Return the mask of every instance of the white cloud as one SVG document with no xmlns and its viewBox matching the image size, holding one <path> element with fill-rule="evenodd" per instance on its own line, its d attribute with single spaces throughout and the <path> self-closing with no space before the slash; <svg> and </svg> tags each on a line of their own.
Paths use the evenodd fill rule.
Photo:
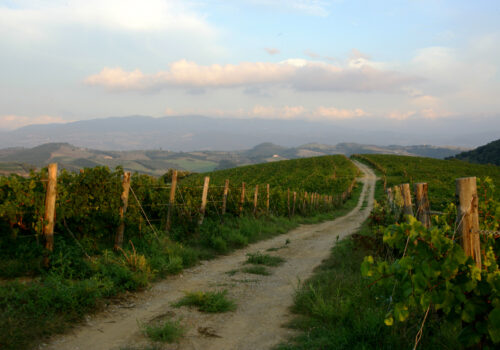
<svg viewBox="0 0 500 350">
<path fill-rule="evenodd" d="M 393 111 L 388 114 L 388 118 L 391 119 L 403 121 L 411 118 L 430 119 L 438 119 L 453 116 L 452 114 L 438 107 L 437 108 L 429 107 L 418 110 L 399 111 L 397 110 Z"/>
<path fill-rule="evenodd" d="M 252 108 L 248 109 L 241 108 L 232 110 L 212 109 L 214 110 L 197 108 L 193 109 L 186 109 L 181 111 L 177 111 L 169 107 L 165 111 L 165 115 L 169 116 L 182 115 L 198 114 L 216 117 L 245 118 L 274 119 L 291 120 L 297 119 L 302 120 L 327 121 L 347 119 L 352 119 L 371 115 L 360 108 L 352 109 L 346 109 L 331 107 L 320 106 L 315 108 L 310 109 L 300 105 L 267 106 L 261 105 L 256 105 Z"/>
<path fill-rule="evenodd" d="M 42 115 L 43 116 L 32 117 L 12 115 L 5 115 L 0 117 L 0 129 L 11 130 L 25 126 L 33 124 L 41 124 L 62 123 L 69 122 L 61 117 Z"/>
<path fill-rule="evenodd" d="M 150 74 L 145 74 L 139 70 L 128 72 L 120 68 L 104 68 L 100 73 L 89 76 L 85 80 L 86 85 L 101 86 L 113 90 L 153 90 L 168 87 L 197 88 L 221 88 L 263 86 L 286 86 L 299 91 L 311 91 L 400 92 L 409 84 L 418 80 L 414 77 L 391 71 L 385 71 L 371 66 L 370 62 L 366 61 L 359 65 L 343 67 L 323 62 L 316 62 L 299 59 L 291 59 L 279 63 L 265 62 L 246 62 L 234 64 L 203 66 L 193 62 L 182 60 L 171 63 L 168 70 Z"/>
<path fill-rule="evenodd" d="M 267 106 L 263 106 L 257 105 L 249 112 L 249 116 L 261 118 L 284 119 L 294 119 L 298 117 L 304 116 L 306 109 L 302 106 L 287 106 L 279 107 Z"/>
<path fill-rule="evenodd" d="M 206 21 L 204 16 L 196 13 L 188 1 L 172 0 L 56 0 L 42 3 L 32 0 L 19 1 L 15 8 L 0 5 L 0 28 L 16 34 L 34 35 L 40 37 L 45 32 L 61 26 L 76 25 L 137 32 L 172 31 L 185 31 L 196 32 L 201 35 L 213 35 L 215 31 Z"/>
<path fill-rule="evenodd" d="M 332 107 L 325 107 L 321 106 L 316 108 L 311 115 L 311 119 L 324 120 L 350 119 L 358 117 L 363 117 L 369 114 L 363 110 L 359 108 L 353 110 L 345 109 L 340 109 Z"/>
</svg>

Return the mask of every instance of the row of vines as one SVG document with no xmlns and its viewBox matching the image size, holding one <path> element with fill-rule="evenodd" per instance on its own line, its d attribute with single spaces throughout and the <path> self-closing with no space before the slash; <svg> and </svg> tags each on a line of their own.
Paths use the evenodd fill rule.
<svg viewBox="0 0 500 350">
<path fill-rule="evenodd" d="M 341 196 L 353 183 L 357 170 L 347 158 L 340 156 L 319 157 L 319 158 L 280 162 L 237 168 L 205 174 L 194 174 L 180 173 L 172 215 L 172 226 L 181 237 L 192 234 L 197 226 L 202 194 L 202 180 L 206 175 L 211 178 L 208 194 L 205 216 L 222 220 L 223 182 L 228 178 L 229 184 L 225 215 L 241 216 L 241 193 L 242 181 L 247 183 L 242 212 L 253 212 L 257 215 L 267 214 L 287 217 L 292 209 L 294 214 L 305 215 L 328 210 L 340 204 Z M 106 167 L 95 167 L 76 173 L 62 170 L 57 178 L 57 192 L 55 234 L 71 232 L 80 239 L 86 237 L 112 241 L 114 232 L 120 223 L 120 215 L 123 169 L 119 168 L 113 171 Z M 14 175 L 0 178 L 0 236 L 13 238 L 38 237 L 42 232 L 44 205 L 47 182 L 47 168 L 24 178 Z M 169 203 L 171 172 L 160 178 L 137 174 L 132 175 L 128 210 L 124 218 L 127 237 L 140 235 L 146 225 L 152 225 L 158 230 L 165 230 Z M 311 203 L 311 192 L 329 196 Z M 254 210 L 255 188 L 258 184 L 257 210 Z M 269 199 L 269 210 L 267 206 L 267 184 L 270 184 Z M 295 191 L 295 204 L 291 202 Z"/>
<path fill-rule="evenodd" d="M 422 337 L 446 333 L 455 334 L 463 348 L 495 349 L 500 343 L 500 271 L 499 267 L 500 245 L 500 203 L 494 181 L 486 176 L 477 186 L 479 230 L 470 233 L 472 238 L 479 234 L 480 248 L 480 259 L 470 257 L 465 248 L 467 238 L 460 231 L 466 217 L 472 213 L 471 204 L 468 211 L 456 205 L 450 196 L 446 205 L 440 200 L 438 204 L 443 212 L 432 212 L 430 225 L 404 213 L 404 196 L 399 187 L 387 186 L 389 195 L 386 200 L 376 204 L 371 216 L 372 230 L 382 253 L 377 256 L 366 256 L 361 267 L 361 273 L 375 284 L 385 285 L 387 290 L 392 290 L 392 294 L 384 296 L 388 303 L 388 310 L 385 320 L 386 327 L 402 322 L 413 322 L 416 336 L 413 349 L 416 349 Z M 419 178 L 418 172 L 410 172 L 406 175 L 397 173 L 401 169 L 408 168 L 408 164 L 420 160 L 410 159 L 398 164 L 398 159 L 394 156 L 390 168 L 388 159 L 380 156 L 368 156 L 365 161 L 376 162 L 378 168 L 388 169 L 385 173 L 388 179 L 404 176 Z M 444 178 L 448 175 L 436 174 L 430 176 L 429 189 L 431 206 L 436 206 L 431 199 L 449 192 L 454 193 L 452 188 L 435 188 L 438 177 Z M 420 201 L 412 201 L 418 205 L 412 211 L 418 214 Z M 426 327 L 426 322 L 438 328 Z M 420 171 L 432 172 L 431 168 Z"/>
</svg>

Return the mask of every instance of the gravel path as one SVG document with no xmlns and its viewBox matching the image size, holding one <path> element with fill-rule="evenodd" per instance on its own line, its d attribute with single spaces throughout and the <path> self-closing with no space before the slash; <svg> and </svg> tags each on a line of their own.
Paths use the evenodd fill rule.
<svg viewBox="0 0 500 350">
<path fill-rule="evenodd" d="M 329 256 L 331 248 L 337 240 L 355 232 L 367 218 L 373 206 L 376 177 L 371 169 L 362 164 L 355 162 L 365 175 L 361 180 L 364 185 L 358 204 L 350 213 L 335 220 L 313 225 L 303 225 L 285 234 L 253 244 L 245 248 L 186 270 L 181 275 L 168 278 L 154 285 L 150 290 L 136 294 L 125 303 L 110 306 L 103 312 L 87 318 L 87 322 L 66 335 L 55 337 L 52 342 L 42 348 L 58 350 L 141 349 L 150 343 L 139 331 L 138 323 L 146 323 L 154 319 L 171 318 L 181 319 L 181 323 L 187 327 L 187 333 L 179 344 L 162 345 L 164 349 L 198 349 L 202 350 L 245 349 L 269 349 L 292 335 L 293 331 L 282 326 L 293 317 L 287 309 L 292 305 L 294 290 L 300 281 L 307 279 L 322 260 Z M 185 291 L 203 291 L 227 289 L 229 297 L 237 302 L 237 311 L 220 314 L 204 314 L 189 308 L 172 308 L 171 303 L 182 297 Z M 286 247 L 269 253 L 284 258 L 286 262 L 279 267 L 269 268 L 272 273 L 269 277 L 238 272 L 232 276 L 226 272 L 241 268 L 247 254 L 284 246 L 287 241 Z M 366 198 L 369 205 L 363 207 Z"/>
</svg>

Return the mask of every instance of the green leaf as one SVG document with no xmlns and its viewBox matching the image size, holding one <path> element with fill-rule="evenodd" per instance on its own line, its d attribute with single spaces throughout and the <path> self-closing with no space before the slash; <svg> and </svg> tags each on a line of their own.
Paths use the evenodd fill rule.
<svg viewBox="0 0 500 350">
<path fill-rule="evenodd" d="M 471 303 L 466 303 L 462 311 L 462 313 L 461 317 L 463 321 L 469 323 L 473 322 L 475 318 L 476 312 L 475 306 Z"/>
<path fill-rule="evenodd" d="M 395 318 L 400 322 L 403 322 L 407 320 L 409 316 L 409 314 L 408 307 L 405 305 L 401 303 L 397 303 L 395 306 L 394 313 Z"/>
<path fill-rule="evenodd" d="M 362 276 L 368 277 L 373 276 L 373 272 L 372 269 L 374 261 L 372 256 L 366 256 L 364 259 L 363 263 L 361 265 L 361 272 Z"/>
<path fill-rule="evenodd" d="M 498 307 L 497 307 L 491 311 L 488 316 L 488 332 L 491 338 L 492 342 L 496 344 L 500 342 L 500 308 Z"/>
</svg>

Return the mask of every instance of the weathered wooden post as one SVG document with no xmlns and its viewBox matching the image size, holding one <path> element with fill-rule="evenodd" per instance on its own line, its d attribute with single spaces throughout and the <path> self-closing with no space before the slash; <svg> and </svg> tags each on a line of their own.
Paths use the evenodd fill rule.
<svg viewBox="0 0 500 350">
<path fill-rule="evenodd" d="M 52 163 L 48 165 L 48 181 L 46 190 L 45 203 L 44 223 L 43 228 L 43 233 L 45 244 L 46 253 L 45 253 L 43 261 L 45 267 L 49 267 L 50 261 L 50 254 L 53 250 L 54 240 L 55 210 L 55 206 L 57 193 L 57 163 Z"/>
<path fill-rule="evenodd" d="M 223 192 L 222 207 L 222 215 L 225 215 L 226 211 L 227 201 L 228 192 L 229 188 L 229 179 L 227 179 L 226 178 Z"/>
<path fill-rule="evenodd" d="M 406 183 L 399 186 L 401 186 L 401 191 L 403 199 L 403 211 L 404 215 L 411 216 L 413 216 L 413 212 L 411 196 L 410 185 Z"/>
<path fill-rule="evenodd" d="M 243 210 L 243 208 L 245 200 L 245 182 L 242 182 L 241 196 L 240 200 L 239 209 L 240 216 L 242 214 Z"/>
<path fill-rule="evenodd" d="M 292 216 L 294 216 L 295 212 L 296 204 L 297 194 L 298 193 L 294 191 L 293 194 L 293 203 L 292 212 Z"/>
<path fill-rule="evenodd" d="M 202 196 L 201 204 L 200 209 L 200 215 L 198 223 L 200 225 L 203 223 L 205 214 L 207 200 L 209 185 L 210 178 L 208 176 L 204 178 L 204 182 Z"/>
<path fill-rule="evenodd" d="M 270 186 L 271 185 L 267 184 L 266 189 L 266 194 L 267 192 L 266 199 L 266 207 L 267 215 L 269 215 L 270 201 Z"/>
<path fill-rule="evenodd" d="M 466 255 L 471 256 L 474 260 L 478 268 L 482 267 L 479 233 L 478 201 L 476 177 L 468 177 L 456 179 L 456 193 L 458 201 L 457 206 L 457 231 L 462 235 L 462 245 Z"/>
<path fill-rule="evenodd" d="M 128 205 L 129 192 L 130 188 L 131 174 L 130 172 L 125 172 L 123 176 L 122 184 L 121 205 L 119 215 L 120 213 L 120 223 L 116 232 L 114 248 L 116 250 L 122 249 L 124 234 L 125 224 L 124 220 Z"/>
<path fill-rule="evenodd" d="M 166 230 L 169 231 L 171 228 L 171 218 L 175 201 L 176 190 L 177 180 L 177 170 L 174 170 L 172 174 L 171 185 L 169 201 L 167 216 Z"/>
<path fill-rule="evenodd" d="M 416 218 L 428 229 L 431 225 L 430 212 L 430 205 L 428 197 L 428 183 L 416 183 L 414 186 L 415 191 L 416 211 Z"/>
<path fill-rule="evenodd" d="M 254 195 L 254 199 L 253 203 L 254 205 L 253 212 L 254 216 L 255 216 L 257 212 L 258 200 L 258 195 L 259 187 L 257 184 L 255 187 Z"/>
</svg>

